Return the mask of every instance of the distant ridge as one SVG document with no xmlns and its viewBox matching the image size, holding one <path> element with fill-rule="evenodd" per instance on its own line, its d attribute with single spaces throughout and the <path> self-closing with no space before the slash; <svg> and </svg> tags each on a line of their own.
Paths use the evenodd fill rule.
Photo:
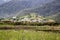
<svg viewBox="0 0 60 40">
<path fill-rule="evenodd" d="M 34 8 L 41 5 L 51 2 L 53 1 L 51 0 L 50 1 L 46 0 L 48 1 L 44 0 L 45 1 L 39 0 L 30 0 L 26 1 L 22 0 L 24 1 L 16 0 L 12 0 L 2 5 L 0 5 L 0 18 L 3 17 L 8 17 L 15 16 L 19 11 L 29 8 Z M 24 14 L 23 13 L 23 15 L 24 15 Z"/>
<path fill-rule="evenodd" d="M 46 17 L 46 16 L 55 15 L 53 14 L 58 14 L 60 11 L 60 0 L 56 0 L 52 2 L 38 7 L 29 9 L 26 9 L 19 12 L 18 15 L 21 15 L 31 13 L 36 13 Z"/>
</svg>

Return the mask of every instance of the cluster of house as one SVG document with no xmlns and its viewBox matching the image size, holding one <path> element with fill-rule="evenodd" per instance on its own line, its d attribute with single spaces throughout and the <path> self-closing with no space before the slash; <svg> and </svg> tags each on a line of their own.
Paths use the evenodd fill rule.
<svg viewBox="0 0 60 40">
<path fill-rule="evenodd" d="M 18 22 L 43 22 L 45 20 L 42 20 L 46 18 L 43 18 L 40 16 L 35 15 L 33 14 L 34 15 L 24 16 L 24 18 L 19 18 Z M 17 18 L 15 17 L 12 18 L 15 19 Z M 29 16 L 30 16 L 30 17 L 29 18 Z M 15 20 L 15 21 L 16 21 L 17 20 Z"/>
<path fill-rule="evenodd" d="M 47 20 L 47 19 L 42 17 L 42 16 L 33 15 L 29 15 L 32 17 L 25 16 L 27 17 L 22 18 L 12 17 L 10 20 L 9 18 L 4 20 L 0 20 L 3 21 L 8 21 L 19 22 L 38 22 L 40 23 L 44 22 L 42 23 L 47 22 L 55 22 L 55 21 L 51 19 Z"/>
</svg>

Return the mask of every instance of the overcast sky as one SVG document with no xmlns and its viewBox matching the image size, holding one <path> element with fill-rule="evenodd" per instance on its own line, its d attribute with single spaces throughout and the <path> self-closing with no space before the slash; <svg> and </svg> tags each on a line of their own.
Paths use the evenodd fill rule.
<svg viewBox="0 0 60 40">
<path fill-rule="evenodd" d="M 0 5 L 7 2 L 12 1 L 10 0 L 0 0 Z M 38 1 L 44 2 L 53 1 L 51 0 L 40 0 Z M 31 1 L 29 0 L 19 0 L 22 1 Z M 37 1 L 37 0 L 33 0 L 35 1 Z M 32 1 L 34 1 L 32 0 L 30 0 Z"/>
<path fill-rule="evenodd" d="M 11 0 L 0 0 L 0 5 L 9 1 Z"/>
</svg>

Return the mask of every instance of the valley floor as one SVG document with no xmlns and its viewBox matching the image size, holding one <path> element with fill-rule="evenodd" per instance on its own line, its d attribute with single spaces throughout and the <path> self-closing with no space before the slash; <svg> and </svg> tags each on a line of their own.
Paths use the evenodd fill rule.
<svg viewBox="0 0 60 40">
<path fill-rule="evenodd" d="M 21 25 L 0 25 L 0 40 L 60 40 L 60 26 L 35 26 L 23 25 L 25 26 Z"/>
<path fill-rule="evenodd" d="M 57 30 L 60 31 L 60 25 L 58 26 L 46 26 L 48 25 L 42 26 L 36 26 L 24 25 L 0 25 L 0 30 L 22 30 L 20 29 L 27 30 L 36 30 L 34 31 L 38 30 L 37 31 L 50 30 L 55 30 L 53 31 Z"/>
</svg>

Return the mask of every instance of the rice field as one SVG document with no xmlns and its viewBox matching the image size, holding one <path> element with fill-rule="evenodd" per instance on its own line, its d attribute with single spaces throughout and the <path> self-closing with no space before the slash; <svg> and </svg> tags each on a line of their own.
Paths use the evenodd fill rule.
<svg viewBox="0 0 60 40">
<path fill-rule="evenodd" d="M 0 40 L 60 40 L 60 33 L 56 32 L 51 32 L 39 31 L 27 30 L 0 30 Z"/>
</svg>

